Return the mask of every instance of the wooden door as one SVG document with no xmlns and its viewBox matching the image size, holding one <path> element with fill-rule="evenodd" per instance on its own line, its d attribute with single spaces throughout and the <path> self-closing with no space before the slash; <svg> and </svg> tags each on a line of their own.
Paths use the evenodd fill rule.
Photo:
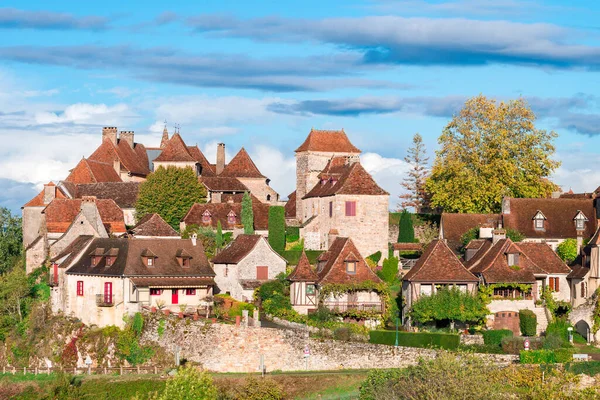
<svg viewBox="0 0 600 400">
<path fill-rule="evenodd" d="M 104 287 L 104 303 L 108 304 L 112 304 L 112 282 L 105 282 Z"/>
<path fill-rule="evenodd" d="M 172 289 L 172 304 L 178 304 L 178 289 Z"/>
</svg>

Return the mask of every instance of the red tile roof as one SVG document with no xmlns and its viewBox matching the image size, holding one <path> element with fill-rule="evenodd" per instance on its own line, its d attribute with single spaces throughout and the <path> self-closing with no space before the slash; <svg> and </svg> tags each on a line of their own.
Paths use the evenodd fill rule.
<svg viewBox="0 0 600 400">
<path fill-rule="evenodd" d="M 172 228 L 161 216 L 155 213 L 144 215 L 139 221 L 129 232 L 136 236 L 170 237 L 180 237 L 179 233 Z"/>
<path fill-rule="evenodd" d="M 242 147 L 240 151 L 236 154 L 226 166 L 219 176 L 227 177 L 248 178 L 265 178 L 260 172 L 245 149 Z"/>
<path fill-rule="evenodd" d="M 209 162 L 204 155 L 197 146 L 188 146 L 188 150 L 191 156 L 200 164 L 201 168 L 201 175 L 207 177 L 212 176 L 216 176 L 215 169 Z"/>
<path fill-rule="evenodd" d="M 326 168 L 327 172 L 323 172 L 319 176 L 322 180 L 315 185 L 304 198 L 321 197 L 332 196 L 338 194 L 361 195 L 387 195 L 389 193 L 379 187 L 372 177 L 362 166 L 359 162 L 356 162 L 342 166 L 329 166 L 338 162 L 331 159 Z"/>
<path fill-rule="evenodd" d="M 144 278 L 136 277 L 129 280 L 137 287 L 166 288 L 195 288 L 205 286 L 214 286 L 215 284 L 213 277 L 203 277 L 199 278 L 195 277 L 164 277 L 145 277 Z"/>
<path fill-rule="evenodd" d="M 534 263 L 549 274 L 569 274 L 572 270 L 563 261 L 551 247 L 544 243 L 520 242 L 517 245 Z"/>
<path fill-rule="evenodd" d="M 73 198 L 81 198 L 84 196 L 93 196 L 99 199 L 111 199 L 115 201 L 120 208 L 134 208 L 139 192 L 140 182 L 103 182 L 99 183 L 71 185 L 68 189 Z"/>
<path fill-rule="evenodd" d="M 90 160 L 102 162 L 112 165 L 114 161 L 120 161 L 122 168 L 135 175 L 144 176 L 148 175 L 150 173 L 147 154 L 145 147 L 141 144 L 135 142 L 133 150 L 131 147 L 126 141 L 119 140 L 116 146 L 109 140 L 104 140 L 101 144 L 88 159 Z"/>
<path fill-rule="evenodd" d="M 169 140 L 159 156 L 153 160 L 156 162 L 195 162 L 197 161 L 190 153 L 187 146 L 179 134 L 175 133 Z"/>
<path fill-rule="evenodd" d="M 289 195 L 288 196 L 288 200 L 285 205 L 284 210 L 285 208 L 285 217 L 288 219 L 292 219 L 296 218 L 296 190 Z"/>
<path fill-rule="evenodd" d="M 371 270 L 350 238 L 342 237 L 337 237 L 328 250 L 319 256 L 319 263 L 324 262 L 323 267 L 318 269 L 319 283 L 323 284 L 330 283 L 336 283 L 340 284 L 351 283 L 356 283 L 366 281 L 373 281 L 378 283 L 382 280 Z M 352 261 L 356 262 L 356 274 L 350 274 L 346 273 L 346 261 Z"/>
<path fill-rule="evenodd" d="M 228 202 L 220 203 L 206 203 L 202 204 L 198 203 L 194 204 L 182 220 L 187 225 L 209 226 L 216 227 L 219 220 L 224 230 L 232 230 L 237 227 L 241 227 L 241 202 L 230 203 Z M 253 211 L 254 217 L 254 230 L 268 230 L 268 216 L 269 204 L 262 203 L 256 197 L 252 196 Z M 211 219 L 209 223 L 204 223 L 202 218 L 205 211 L 210 213 Z M 228 214 L 233 211 L 235 215 L 235 224 L 229 224 L 228 219 Z"/>
<path fill-rule="evenodd" d="M 319 278 L 317 274 L 312 267 L 304 251 L 303 251 L 297 265 L 294 269 L 289 275 L 287 279 L 293 282 L 317 282 Z"/>
<path fill-rule="evenodd" d="M 341 131 L 331 130 L 318 130 L 312 129 L 305 141 L 294 151 L 299 152 L 309 151 L 328 152 L 358 153 L 362 152 L 352 144 L 343 129 Z"/>
<path fill-rule="evenodd" d="M 216 255 L 212 260 L 212 264 L 236 264 L 243 260 L 254 248 L 262 237 L 259 235 L 240 235 L 225 248 Z"/>
<path fill-rule="evenodd" d="M 77 184 L 108 182 L 121 182 L 122 180 L 115 170 L 112 164 L 87 159 L 83 158 L 71 172 L 65 180 L 65 181 Z"/>
<path fill-rule="evenodd" d="M 65 233 L 81 210 L 81 199 L 54 199 L 44 210 L 47 228 L 48 233 Z M 115 202 L 111 199 L 96 199 L 96 203 L 102 222 L 110 233 L 126 233 L 123 212 Z"/>
<path fill-rule="evenodd" d="M 404 251 L 423 251 L 423 245 L 420 243 L 393 243 L 392 246 L 393 250 Z"/>
<path fill-rule="evenodd" d="M 441 222 L 442 238 L 447 240 L 450 247 L 454 249 L 462 246 L 461 237 L 472 228 L 478 227 L 476 228 L 484 227 L 495 228 L 502 220 L 501 214 L 474 214 L 452 213 L 442 213 Z"/>
<path fill-rule="evenodd" d="M 478 282 L 478 278 L 468 271 L 460 260 L 443 240 L 433 240 L 427 247 L 422 255 L 416 263 L 406 274 L 402 279 L 406 281 L 437 283 L 445 283 Z"/>
<path fill-rule="evenodd" d="M 24 207 L 43 207 L 48 205 L 44 203 L 45 192 L 45 188 L 41 192 L 23 206 Z M 43 186 L 49 186 L 55 188 L 55 198 L 60 199 L 66 199 L 67 197 L 61 189 L 57 187 L 52 181 L 47 184 Z"/>
<path fill-rule="evenodd" d="M 199 182 L 204 184 L 208 191 L 223 192 L 245 192 L 249 190 L 244 184 L 234 177 L 226 177 L 221 175 L 219 176 L 209 177 L 202 175 L 204 176 L 199 177 Z"/>
</svg>

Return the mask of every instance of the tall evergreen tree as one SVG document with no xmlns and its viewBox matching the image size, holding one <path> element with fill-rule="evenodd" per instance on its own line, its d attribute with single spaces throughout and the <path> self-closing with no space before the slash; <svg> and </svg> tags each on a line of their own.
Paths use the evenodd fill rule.
<svg viewBox="0 0 600 400">
<path fill-rule="evenodd" d="M 429 200 L 425 189 L 425 185 L 428 173 L 427 163 L 429 159 L 426 155 L 426 149 L 420 134 L 416 133 L 413 138 L 413 145 L 407 150 L 408 154 L 403 160 L 411 166 L 407 176 L 400 185 L 407 191 L 399 196 L 400 200 L 399 207 L 401 209 L 413 208 L 416 213 L 420 213 L 423 209 L 428 207 Z"/>
<path fill-rule="evenodd" d="M 285 249 L 285 210 L 283 206 L 272 206 L 269 208 L 268 221 L 268 228 L 269 234 L 268 239 L 269 243 L 274 250 L 281 254 Z"/>
<path fill-rule="evenodd" d="M 414 227 L 413 228 L 412 215 L 405 209 L 401 214 L 399 224 L 399 228 L 398 243 L 411 243 L 415 242 Z"/>
<path fill-rule="evenodd" d="M 222 226 L 220 220 L 217 223 L 217 230 L 215 239 L 215 243 L 217 251 L 221 249 L 223 246 L 223 239 Z"/>
<path fill-rule="evenodd" d="M 254 234 L 254 219 L 252 205 L 252 199 L 250 196 L 249 192 L 245 192 L 243 196 L 242 203 L 241 218 L 244 229 L 244 233 L 249 235 Z"/>
</svg>

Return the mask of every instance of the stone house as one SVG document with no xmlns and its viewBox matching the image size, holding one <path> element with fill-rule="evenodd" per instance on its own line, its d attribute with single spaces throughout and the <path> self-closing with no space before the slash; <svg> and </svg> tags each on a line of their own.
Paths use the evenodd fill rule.
<svg viewBox="0 0 600 400">
<path fill-rule="evenodd" d="M 167 223 L 159 214 L 151 213 L 143 216 L 135 226 L 128 230 L 128 235 L 137 238 L 161 238 L 165 239 L 174 238 L 180 238 L 180 234 Z"/>
<path fill-rule="evenodd" d="M 213 268 L 215 272 L 216 293 L 226 293 L 238 301 L 252 302 L 254 290 L 266 281 L 275 279 L 278 274 L 285 273 L 287 264 L 286 260 L 273 250 L 266 239 L 260 235 L 240 235 L 212 259 Z"/>
<path fill-rule="evenodd" d="M 319 277 L 311 265 L 304 251 L 303 251 L 297 265 L 289 275 L 287 279 L 291 282 L 290 287 L 290 299 L 293 309 L 299 313 L 305 315 L 316 310 L 319 302 L 317 284 Z"/>
<path fill-rule="evenodd" d="M 58 255 L 52 259 L 52 269 L 58 277 L 52 287 L 53 309 L 80 318 L 84 324 L 103 326 L 113 325 L 124 326 L 123 317 L 142 310 L 142 306 L 159 307 L 163 306 L 172 311 L 203 309 L 211 304 L 215 275 L 205 255 L 202 245 L 195 240 L 154 238 L 141 239 L 137 238 L 100 238 L 80 237 L 74 241 Z"/>
<path fill-rule="evenodd" d="M 47 183 L 49 184 L 45 184 L 42 191 L 22 207 L 23 244 L 26 248 L 40 236 L 43 232 L 44 217 L 43 214 L 44 209 L 55 199 L 64 199 L 68 198 L 64 191 L 58 187 L 52 182 Z"/>
<path fill-rule="evenodd" d="M 306 265 L 308 261 L 304 255 L 298 265 L 290 275 L 294 288 L 290 290 L 290 299 L 294 308 L 299 312 L 307 313 L 317 307 L 311 307 L 312 300 L 319 299 L 319 294 L 328 285 L 355 285 L 370 282 L 374 285 L 382 283 L 381 279 L 372 271 L 350 238 L 338 237 L 333 242 L 329 249 L 318 257 L 316 272 Z M 318 302 L 334 312 L 342 314 L 354 311 L 371 311 L 375 313 L 384 313 L 385 306 L 377 290 L 366 289 L 362 290 L 350 290 L 341 294 L 330 293 Z M 311 279 L 314 275 L 309 270 L 315 273 L 318 279 L 314 283 Z M 314 297 L 311 285 L 316 285 Z"/>
</svg>

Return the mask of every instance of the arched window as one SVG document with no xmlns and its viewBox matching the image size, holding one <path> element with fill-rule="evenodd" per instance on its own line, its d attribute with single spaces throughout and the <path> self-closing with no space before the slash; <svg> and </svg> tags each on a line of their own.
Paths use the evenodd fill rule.
<svg viewBox="0 0 600 400">
<path fill-rule="evenodd" d="M 205 224 L 209 224 L 211 221 L 211 214 L 207 209 L 202 215 L 202 222 Z"/>
<path fill-rule="evenodd" d="M 267 194 L 266 199 L 267 201 L 271 201 L 271 195 L 269 194 Z"/>
</svg>

